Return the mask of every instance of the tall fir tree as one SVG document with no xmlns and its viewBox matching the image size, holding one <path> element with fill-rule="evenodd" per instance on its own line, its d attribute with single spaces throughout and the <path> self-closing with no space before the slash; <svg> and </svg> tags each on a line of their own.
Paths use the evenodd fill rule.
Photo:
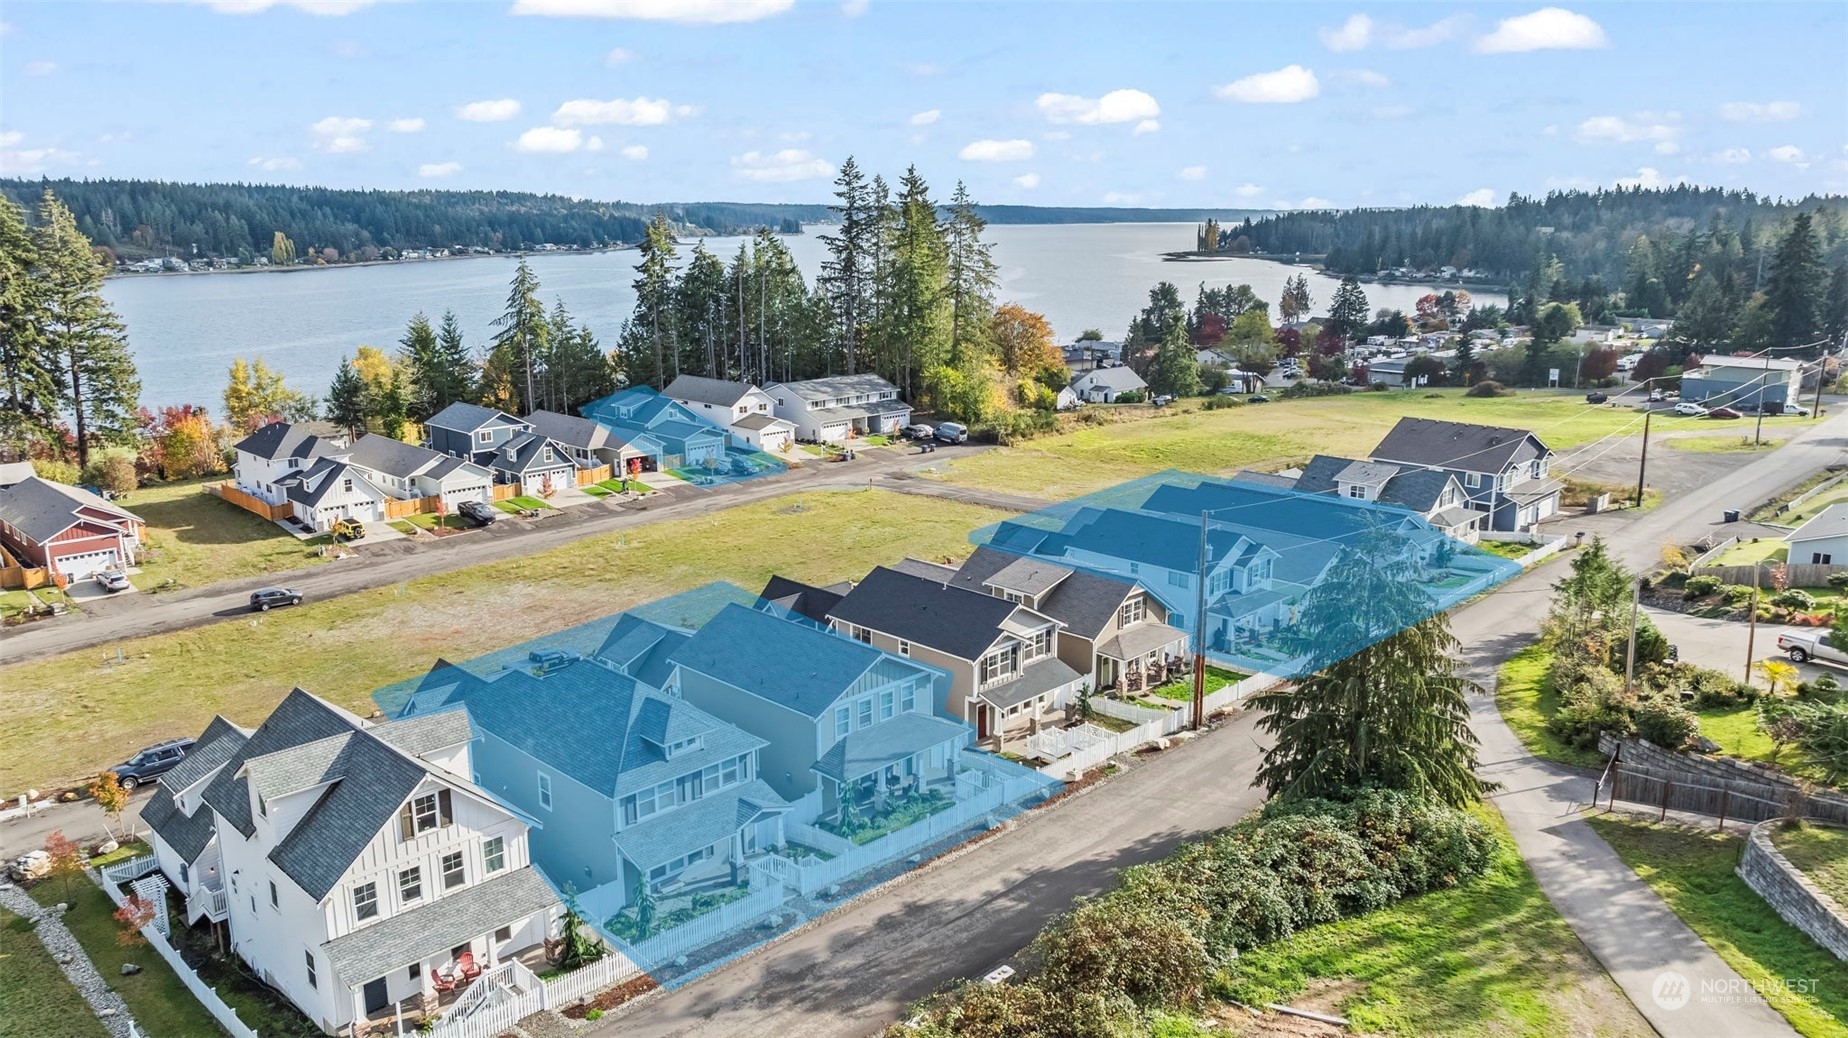
<svg viewBox="0 0 1848 1038">
<path fill-rule="evenodd" d="M 35 274 L 36 250 L 22 211 L 0 193 L 0 393 L 0 445 L 22 455 L 30 442 L 55 443 L 61 400 L 61 364 L 44 335 L 44 285 Z"/>
<path fill-rule="evenodd" d="M 500 406 L 524 414 L 536 407 L 537 378 L 546 348 L 549 325 L 545 309 L 539 297 L 539 280 L 523 255 L 512 280 L 504 311 L 491 323 L 499 330 L 491 344 L 487 366 L 493 374 L 491 380 L 505 393 L 511 388 L 510 398 L 498 402 Z"/>
<path fill-rule="evenodd" d="M 102 296 L 103 269 L 88 239 L 79 231 L 69 210 L 47 189 L 39 207 L 39 222 L 34 235 L 35 264 L 32 275 L 43 288 L 39 328 L 50 354 L 58 357 L 62 371 L 62 407 L 71 418 L 79 467 L 87 466 L 91 446 L 131 443 L 136 434 L 140 387 L 123 325 Z"/>
<path fill-rule="evenodd" d="M 1820 244 L 1810 212 L 1799 212 L 1792 220 L 1790 228 L 1779 241 L 1771 260 L 1765 287 L 1765 299 L 1771 315 L 1771 339 L 1774 347 L 1789 348 L 1814 344 L 1825 336 L 1823 321 L 1828 290 L 1828 272 L 1823 262 Z"/>
<path fill-rule="evenodd" d="M 948 274 L 947 247 L 927 185 L 913 165 L 902 179 L 894 230 L 884 338 L 894 344 L 896 377 L 892 380 L 911 394 L 919 391 L 921 373 L 949 361 L 951 350 L 950 303 L 947 292 Z"/>
<path fill-rule="evenodd" d="M 367 385 L 349 359 L 343 356 L 326 396 L 324 412 L 327 421 L 357 436 L 365 431 L 370 416 Z"/>
<path fill-rule="evenodd" d="M 433 380 L 442 378 L 438 373 L 440 361 L 437 335 L 427 316 L 421 310 L 413 315 L 400 342 L 400 363 L 407 372 L 409 385 L 404 394 L 408 418 L 421 423 L 442 408 L 436 402 L 437 394 L 432 384 Z"/>
<path fill-rule="evenodd" d="M 663 388 L 668 380 L 668 371 L 677 351 L 674 262 L 677 256 L 677 247 L 672 227 L 664 213 L 657 213 L 648 226 L 638 250 L 635 280 L 631 283 L 637 295 L 636 304 L 619 344 L 629 384 Z"/>
<path fill-rule="evenodd" d="M 868 277 L 872 248 L 871 237 L 878 228 L 871 210 L 869 185 L 852 155 L 844 161 L 835 181 L 837 202 L 829 207 L 839 220 L 837 233 L 821 237 L 830 255 L 822 264 L 820 283 L 836 322 L 836 347 L 847 374 L 855 373 L 869 295 Z"/>
<path fill-rule="evenodd" d="M 1364 328 L 1368 320 L 1368 301 L 1364 291 L 1354 277 L 1348 276 L 1341 279 L 1330 305 L 1329 316 L 1323 327 L 1344 338 L 1350 338 Z"/>
<path fill-rule="evenodd" d="M 957 357 L 978 356 L 983 352 L 985 331 L 994 306 L 994 294 L 999 281 L 998 267 L 992 256 L 992 245 L 982 238 L 986 225 L 964 183 L 959 179 L 950 199 L 943 232 L 948 266 L 946 291 L 950 308 L 950 350 Z"/>
</svg>

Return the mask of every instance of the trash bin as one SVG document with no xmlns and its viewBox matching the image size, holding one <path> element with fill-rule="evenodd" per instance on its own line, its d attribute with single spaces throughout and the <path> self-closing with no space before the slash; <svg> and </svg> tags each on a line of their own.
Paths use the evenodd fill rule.
<svg viewBox="0 0 1848 1038">
<path fill-rule="evenodd" d="M 1741 515 L 1741 510 L 1723 510 L 1723 522 L 1728 523 L 1735 523 L 1740 521 Z"/>
</svg>

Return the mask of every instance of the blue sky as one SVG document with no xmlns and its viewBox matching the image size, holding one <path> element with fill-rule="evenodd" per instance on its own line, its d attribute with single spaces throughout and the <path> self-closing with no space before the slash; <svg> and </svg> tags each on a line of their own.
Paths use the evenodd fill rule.
<svg viewBox="0 0 1848 1038">
<path fill-rule="evenodd" d="M 1272 207 L 1501 201 L 1510 191 L 1685 180 L 1784 195 L 1848 191 L 1848 4 L 1396 5 L 790 3 L 786 0 L 504 0 L 464 3 L 327 0 L 208 0 L 165 3 L 8 3 L 0 13 L 0 173 L 243 181 L 377 188 L 450 187 L 524 189 L 630 201 L 825 201 L 834 167 L 848 154 L 893 180 L 913 161 L 942 194 L 960 177 L 983 203 Z"/>
</svg>

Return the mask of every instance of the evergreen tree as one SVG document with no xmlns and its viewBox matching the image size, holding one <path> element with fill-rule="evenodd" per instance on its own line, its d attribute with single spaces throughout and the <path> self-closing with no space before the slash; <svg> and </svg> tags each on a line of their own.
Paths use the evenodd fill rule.
<svg viewBox="0 0 1848 1038">
<path fill-rule="evenodd" d="M 974 356 L 981 352 L 980 336 L 985 329 L 994 304 L 994 292 L 999 280 L 998 269 L 992 257 L 992 246 L 981 238 L 987 224 L 977 213 L 975 204 L 962 181 L 958 181 L 950 200 L 943 234 L 947 255 L 947 293 L 950 309 L 950 349 L 955 356 Z"/>
<path fill-rule="evenodd" d="M 948 362 L 952 350 L 951 303 L 948 293 L 948 248 L 937 219 L 937 209 L 929 194 L 928 187 L 913 165 L 902 180 L 894 227 L 885 337 L 896 344 L 896 383 L 913 393 L 918 390 L 920 373 Z"/>
<path fill-rule="evenodd" d="M 671 226 L 664 213 L 658 213 L 649 225 L 638 251 L 637 276 L 632 285 L 637 294 L 637 302 L 627 328 L 619 341 L 629 384 L 663 388 L 668 380 L 669 359 L 677 351 L 675 329 L 675 273 L 676 243 Z"/>
<path fill-rule="evenodd" d="M 546 349 L 546 338 L 549 327 L 545 310 L 539 296 L 539 281 L 522 255 L 515 273 L 503 313 L 491 323 L 500 330 L 491 344 L 487 366 L 495 373 L 494 381 L 505 388 L 515 387 L 513 398 L 500 401 L 501 406 L 523 415 L 536 407 L 536 375 Z"/>
<path fill-rule="evenodd" d="M 1279 302 L 1279 312 L 1285 322 L 1293 322 L 1309 314 L 1313 305 L 1313 301 L 1305 274 L 1298 274 L 1287 281 Z"/>
<path fill-rule="evenodd" d="M 1328 321 L 1324 324 L 1324 330 L 1331 330 L 1342 338 L 1350 338 L 1365 326 L 1368 320 L 1368 301 L 1364 291 L 1354 277 L 1349 276 L 1342 279 L 1331 301 Z"/>
<path fill-rule="evenodd" d="M 367 386 L 347 357 L 343 358 L 326 396 L 324 415 L 328 421 L 356 436 L 366 429 L 369 415 Z"/>
<path fill-rule="evenodd" d="M 406 379 L 394 371 L 391 377 L 371 393 L 370 406 L 373 416 L 378 419 L 381 433 L 394 440 L 402 440 L 408 418 L 408 407 Z"/>
<path fill-rule="evenodd" d="M 1291 689 L 1258 694 L 1251 705 L 1263 714 L 1258 726 L 1275 738 L 1258 771 L 1257 782 L 1278 799 L 1337 798 L 1364 784 L 1410 791 L 1459 807 L 1477 800 L 1485 787 L 1477 775 L 1477 741 L 1470 729 L 1467 696 L 1475 687 L 1460 674 L 1454 653 L 1459 644 L 1419 583 L 1410 547 L 1402 536 L 1379 528 L 1339 552 L 1328 575 L 1305 598 L 1297 621 L 1318 659 L 1333 660 Z"/>
<path fill-rule="evenodd" d="M 55 442 L 61 398 L 61 363 L 44 336 L 44 285 L 35 275 L 36 251 L 22 212 L 7 198 L 0 195 L 0 381 L 0 445 L 22 454 L 31 442 Z"/>
<path fill-rule="evenodd" d="M 1476 358 L 1474 345 L 1468 337 L 1464 336 L 1459 339 L 1455 348 L 1451 371 L 1453 380 L 1459 384 L 1471 384 L 1475 379 Z"/>
<path fill-rule="evenodd" d="M 62 368 L 61 405 L 72 418 L 79 468 L 86 466 L 92 444 L 130 444 L 136 434 L 139 385 L 123 325 L 101 295 L 104 271 L 87 238 L 79 232 L 70 211 L 47 190 L 42 200 L 34 240 L 35 265 L 31 275 L 42 289 L 37 327 L 49 355 L 56 355 Z"/>
<path fill-rule="evenodd" d="M 1834 344 L 1841 345 L 1848 339 L 1848 264 L 1836 266 L 1831 277 L 1824 308 L 1823 332 Z"/>
<path fill-rule="evenodd" d="M 1812 344 L 1823 337 L 1823 320 L 1828 290 L 1828 272 L 1823 262 L 1820 245 L 1810 212 L 1800 212 L 1793 219 L 1789 230 L 1780 241 L 1772 258 L 1765 288 L 1766 301 L 1771 313 L 1771 336 L 1773 345 L 1786 348 Z"/>
<path fill-rule="evenodd" d="M 399 360 L 408 373 L 409 386 L 405 392 L 407 414 L 413 420 L 422 422 L 440 410 L 442 405 L 435 404 L 437 393 L 432 383 L 442 379 L 438 366 L 441 362 L 436 332 L 425 314 L 420 311 L 413 315 L 400 342 L 401 349 Z"/>
<path fill-rule="evenodd" d="M 553 395 L 553 407 L 562 413 L 575 413 L 585 404 L 608 395 L 616 391 L 615 369 L 588 326 L 571 327 L 568 322 L 554 334 L 547 372 L 547 383 Z"/>
<path fill-rule="evenodd" d="M 876 221 L 871 211 L 869 187 L 854 158 L 850 155 L 843 164 L 835 181 L 837 202 L 829 209 L 840 220 L 837 234 L 821 236 L 830 256 L 823 262 L 820 282 L 836 322 L 835 343 L 847 374 L 857 372 L 857 351 L 864 332 L 863 324 L 869 296 L 868 277 Z"/>
<path fill-rule="evenodd" d="M 1183 322 L 1174 322 L 1169 325 L 1155 350 L 1146 379 L 1152 392 L 1176 397 L 1198 395 L 1201 385 L 1195 348 L 1188 342 Z"/>
<path fill-rule="evenodd" d="M 471 402 L 478 397 L 478 369 L 465 343 L 458 319 L 452 311 L 446 311 L 437 334 L 435 351 L 431 361 L 420 373 L 413 369 L 413 384 L 421 396 L 422 402 L 433 415 L 454 402 Z"/>
<path fill-rule="evenodd" d="M 696 244 L 687 266 L 680 276 L 673 293 L 675 320 L 681 338 L 681 350 L 671 374 L 676 376 L 684 371 L 721 379 L 730 377 L 722 358 L 728 331 L 727 313 L 731 288 L 723 261 L 707 250 L 703 242 Z"/>
</svg>

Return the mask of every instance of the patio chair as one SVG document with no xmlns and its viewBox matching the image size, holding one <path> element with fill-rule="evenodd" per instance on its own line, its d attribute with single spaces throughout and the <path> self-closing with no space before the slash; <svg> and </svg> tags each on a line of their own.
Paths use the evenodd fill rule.
<svg viewBox="0 0 1848 1038">
<path fill-rule="evenodd" d="M 439 994 L 446 994 L 455 991 L 458 985 L 453 975 L 438 971 L 433 971 L 431 979 L 434 990 Z"/>
<path fill-rule="evenodd" d="M 465 981 L 472 981 L 482 973 L 481 968 L 476 962 L 472 952 L 465 952 L 458 959 L 456 965 L 460 977 Z"/>
</svg>

